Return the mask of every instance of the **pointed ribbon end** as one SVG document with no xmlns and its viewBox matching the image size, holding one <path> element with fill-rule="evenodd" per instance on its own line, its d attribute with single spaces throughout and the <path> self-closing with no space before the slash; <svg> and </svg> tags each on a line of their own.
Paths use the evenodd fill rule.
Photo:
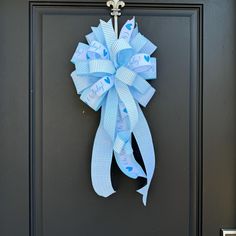
<svg viewBox="0 0 236 236">
<path fill-rule="evenodd" d="M 146 185 L 145 186 L 138 190 L 136 191 L 139 193 L 144 196 L 142 198 L 142 199 L 144 206 L 146 206 L 147 200 L 147 196 L 149 187 L 150 186 Z"/>
</svg>

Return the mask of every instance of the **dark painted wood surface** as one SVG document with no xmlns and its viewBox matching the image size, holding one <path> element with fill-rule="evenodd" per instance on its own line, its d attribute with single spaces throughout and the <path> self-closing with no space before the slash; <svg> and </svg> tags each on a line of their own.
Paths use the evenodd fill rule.
<svg viewBox="0 0 236 236">
<path fill-rule="evenodd" d="M 29 45 L 28 34 L 28 3 L 25 1 L 7 1 L 1 0 L 0 3 L 0 93 L 0 235 L 5 236 L 15 236 L 17 235 L 24 236 L 29 234 L 29 206 L 29 161 L 29 108 L 29 89 L 28 85 L 29 81 L 29 76 L 28 71 L 29 67 L 28 52 Z"/>
<path fill-rule="evenodd" d="M 39 236 L 82 235 L 202 235 L 206 236 L 219 235 L 219 228 L 236 227 L 235 202 L 235 169 L 236 165 L 235 134 L 236 113 L 235 108 L 235 34 L 235 1 L 181 1 L 180 5 L 178 1 L 128 1 L 120 23 L 136 14 L 140 31 L 158 45 L 159 71 L 158 80 L 151 82 L 158 92 L 144 111 L 151 128 L 157 153 L 157 167 L 150 192 L 147 208 L 142 206 L 140 196 L 134 192 L 143 182 L 130 180 L 121 174 L 113 163 L 112 176 L 117 193 L 107 199 L 100 198 L 93 191 L 90 181 L 90 166 L 92 142 L 98 124 L 99 114 L 91 110 L 82 103 L 76 93 L 69 75 L 74 68 L 69 61 L 78 41 L 85 41 L 84 35 L 90 32 L 90 25 L 96 26 L 100 18 L 108 19 L 109 11 L 102 1 L 78 2 L 32 2 L 0 1 L 1 52 L 0 61 L 1 114 L 0 189 L 0 235 L 35 235 Z"/>
</svg>

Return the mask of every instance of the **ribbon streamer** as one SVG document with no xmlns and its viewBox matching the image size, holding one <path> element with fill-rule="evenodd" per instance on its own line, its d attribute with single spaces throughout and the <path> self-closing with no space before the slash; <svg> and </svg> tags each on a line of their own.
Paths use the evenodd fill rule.
<svg viewBox="0 0 236 236">
<path fill-rule="evenodd" d="M 141 177 L 148 179 L 146 185 L 137 191 L 143 198 L 143 204 L 146 206 L 148 190 L 153 176 L 155 165 L 155 156 L 152 138 L 148 125 L 140 106 L 146 106 L 156 91 L 146 80 L 156 79 L 156 59 L 150 56 L 157 48 L 153 43 L 140 33 L 134 17 L 124 24 L 118 39 L 115 33 L 111 19 L 107 22 L 100 20 L 98 27 L 92 27 L 92 32 L 85 37 L 89 44 L 79 43 L 73 56 L 71 61 L 75 66 L 75 70 L 71 74 L 77 92 L 80 96 L 81 100 L 97 112 L 101 107 L 101 120 L 95 137 L 92 154 L 91 172 L 92 184 L 95 191 L 100 196 L 107 197 L 115 192 L 112 186 L 110 173 L 113 154 L 120 169 L 127 176 L 134 179 Z M 143 161 L 145 167 L 145 171 L 136 160 L 133 154 L 132 143 L 132 133 L 137 142 Z"/>
</svg>

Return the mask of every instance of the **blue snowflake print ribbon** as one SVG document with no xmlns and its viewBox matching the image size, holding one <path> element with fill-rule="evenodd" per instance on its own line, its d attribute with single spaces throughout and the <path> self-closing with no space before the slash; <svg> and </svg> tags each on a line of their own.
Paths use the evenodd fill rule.
<svg viewBox="0 0 236 236">
<path fill-rule="evenodd" d="M 101 107 L 101 120 L 95 137 L 92 154 L 91 172 L 92 184 L 95 191 L 100 196 L 107 197 L 115 192 L 112 185 L 110 173 L 113 154 L 118 166 L 123 173 L 129 177 L 135 179 L 140 176 L 147 179 L 147 185 L 136 191 L 142 195 L 144 205 L 146 205 L 148 190 L 153 176 L 155 165 L 155 156 L 152 138 L 148 125 L 140 106 L 146 106 L 156 90 L 146 81 L 156 79 L 156 58 L 150 56 L 156 49 L 155 45 L 138 31 L 138 27 L 134 17 L 124 24 L 117 39 L 111 19 L 107 22 L 100 20 L 98 27 L 92 27 L 92 32 L 85 36 L 89 44 L 79 43 L 73 56 L 71 61 L 75 66 L 75 70 L 71 74 L 77 92 L 80 96 L 81 100 L 97 112 Z M 132 144 L 132 133 L 135 138 L 141 154 L 145 168 L 145 171 L 136 160 L 133 153 Z"/>
</svg>

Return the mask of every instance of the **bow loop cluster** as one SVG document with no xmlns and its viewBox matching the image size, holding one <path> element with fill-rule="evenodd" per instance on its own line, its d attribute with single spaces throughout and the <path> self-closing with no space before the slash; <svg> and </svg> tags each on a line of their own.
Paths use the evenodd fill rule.
<svg viewBox="0 0 236 236">
<path fill-rule="evenodd" d="M 113 28 L 111 19 L 107 22 L 100 20 L 99 27 L 92 27 L 92 32 L 85 36 L 89 44 L 79 43 L 71 60 L 75 66 L 75 70 L 71 74 L 74 83 L 77 91 L 82 101 L 96 111 L 102 107 L 101 120 L 95 139 L 94 143 L 92 159 L 92 180 L 93 186 L 98 195 L 107 197 L 114 192 L 110 178 L 110 167 L 113 154 L 119 167 L 124 174 L 131 178 L 143 177 L 148 179 L 146 187 L 139 191 L 143 196 L 143 202 L 146 204 L 147 193 L 153 173 L 155 164 L 154 151 L 150 132 L 146 120 L 143 115 L 139 105 L 146 106 L 156 90 L 146 80 L 156 79 L 156 58 L 150 56 L 156 50 L 156 46 L 148 39 L 138 32 L 138 27 L 134 17 L 125 23 L 120 32 L 118 39 Z M 133 134 L 134 134 L 144 161 L 145 171 L 134 158 L 131 140 Z M 146 139 L 140 143 L 144 138 L 140 136 L 146 136 Z"/>
</svg>

